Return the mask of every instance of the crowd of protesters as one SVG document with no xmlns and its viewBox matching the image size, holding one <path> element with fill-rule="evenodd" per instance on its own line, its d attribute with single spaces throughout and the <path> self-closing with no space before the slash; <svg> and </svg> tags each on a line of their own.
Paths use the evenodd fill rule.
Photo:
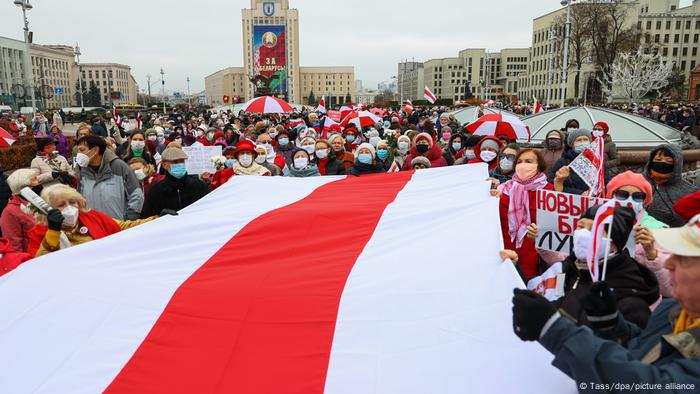
<svg viewBox="0 0 700 394">
<path fill-rule="evenodd" d="M 29 166 L 0 176 L 0 276 L 29 259 L 107 236 L 180 211 L 237 176 L 306 177 L 344 175 L 357 176 L 451 166 L 483 164 L 488 168 L 493 197 L 499 199 L 500 223 L 505 247 L 501 256 L 513 262 L 525 281 L 535 279 L 555 263 L 561 263 L 565 277 L 563 296 L 553 301 L 531 291 L 515 290 L 513 328 L 523 340 L 538 340 L 556 356 L 555 365 L 578 381 L 625 381 L 632 378 L 651 382 L 700 383 L 700 236 L 698 187 L 683 181 L 683 152 L 675 145 L 663 144 L 651 150 L 642 173 L 622 172 L 609 125 L 599 122 L 590 130 L 582 129 L 575 118 L 548 132 L 540 148 L 525 147 L 503 135 L 474 136 L 442 107 L 412 111 L 386 111 L 376 123 L 365 127 L 329 125 L 325 113 L 307 109 L 293 114 L 256 114 L 207 111 L 154 115 L 117 123 L 109 116 L 80 124 L 74 136 L 64 136 L 60 113 L 50 118 L 38 112 L 32 120 L 6 114 L 12 135 L 34 135 L 38 153 Z M 606 197 L 626 204 L 616 208 L 607 258 L 607 276 L 605 282 L 594 283 L 586 263 L 593 219 L 599 207 L 593 207 L 581 215 L 574 237 L 574 252 L 568 255 L 537 249 L 537 223 L 536 194 L 539 189 L 589 196 L 589 186 L 569 165 L 597 140 L 604 141 Z M 635 107 L 637 113 L 682 129 L 696 126 L 696 107 Z M 200 174 L 188 174 L 186 146 L 222 146 L 222 156 L 212 160 L 217 170 Z M 39 212 L 20 192 L 29 187 L 50 205 L 48 212 Z M 505 108 L 526 114 L 530 107 Z"/>
</svg>

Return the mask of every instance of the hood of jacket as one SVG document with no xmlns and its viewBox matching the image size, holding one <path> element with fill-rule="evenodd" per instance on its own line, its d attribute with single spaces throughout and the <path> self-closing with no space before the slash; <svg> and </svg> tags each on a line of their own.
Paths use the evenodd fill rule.
<svg viewBox="0 0 700 394">
<path fill-rule="evenodd" d="M 480 156 L 482 143 L 487 140 L 492 140 L 496 142 L 501 146 L 501 142 L 497 137 L 493 136 L 486 136 L 475 146 L 474 151 L 476 158 L 474 162 L 478 163 L 483 161 Z M 493 165 L 497 165 L 498 161 L 498 157 L 490 164 Z"/>
<path fill-rule="evenodd" d="M 683 161 L 683 157 L 682 150 L 678 146 L 670 144 L 662 144 L 651 150 L 648 161 L 646 165 L 644 170 L 644 174 L 647 179 L 651 179 L 649 166 L 653 159 L 659 151 L 663 149 L 671 153 L 674 160 L 674 165 L 673 176 L 666 185 L 674 184 L 682 180 Z"/>
</svg>

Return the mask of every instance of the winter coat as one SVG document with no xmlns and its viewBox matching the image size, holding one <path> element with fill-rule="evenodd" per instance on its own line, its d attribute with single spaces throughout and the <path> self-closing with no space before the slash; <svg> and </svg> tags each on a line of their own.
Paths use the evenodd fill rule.
<svg viewBox="0 0 700 394">
<path fill-rule="evenodd" d="M 542 153 L 546 164 L 546 168 L 545 173 L 548 179 L 552 179 L 551 177 L 552 173 L 552 169 L 562 156 L 564 152 L 565 137 L 563 132 L 559 131 L 558 132 L 562 139 L 562 147 L 557 150 L 551 150 L 546 147 L 546 140 L 543 146 Z"/>
<path fill-rule="evenodd" d="M 56 133 L 51 133 L 49 137 L 53 140 L 56 145 L 56 149 L 62 157 L 66 157 L 70 154 L 69 143 L 67 138 L 63 133 L 60 132 Z"/>
<path fill-rule="evenodd" d="M 328 159 L 324 160 L 316 159 L 316 163 L 318 167 L 321 174 L 327 176 L 342 175 L 346 175 L 346 170 L 341 162 L 337 160 L 333 159 Z"/>
<path fill-rule="evenodd" d="M 672 227 L 682 227 L 686 222 L 683 218 L 674 212 L 672 208 L 682 198 L 699 190 L 699 188 L 687 182 L 682 179 L 683 161 L 682 150 L 675 145 L 664 144 L 657 147 L 650 152 L 649 160 L 643 174 L 652 186 L 654 190 L 652 203 L 645 208 L 649 214 Z M 673 176 L 666 184 L 657 184 L 652 180 L 650 175 L 649 164 L 660 149 L 664 149 L 670 152 L 674 159 L 674 169 Z"/>
<path fill-rule="evenodd" d="M 435 144 L 428 151 L 424 156 L 431 162 L 431 168 L 442 167 L 449 165 L 442 154 L 442 150 Z M 417 151 L 416 146 L 412 146 L 410 150 L 409 154 L 404 163 L 402 170 L 411 170 L 412 168 L 411 162 L 415 158 L 422 155 Z"/>
<path fill-rule="evenodd" d="M 131 168 L 108 149 L 104 153 L 98 172 L 89 167 L 79 169 L 78 176 L 78 191 L 86 198 L 89 208 L 99 211 L 115 219 L 122 220 L 131 220 L 139 218 L 144 201 L 144 195 L 139 182 Z"/>
<path fill-rule="evenodd" d="M 368 164 L 364 164 L 357 161 L 347 172 L 348 175 L 359 176 L 369 174 L 383 173 L 386 172 L 382 164 L 378 163 Z"/>
<path fill-rule="evenodd" d="M 520 248 L 516 248 L 515 242 L 512 242 L 509 233 L 508 214 L 510 202 L 510 197 L 504 193 L 501 195 L 499 203 L 499 212 L 504 248 L 508 250 L 514 250 L 518 255 L 518 264 L 527 280 L 539 275 L 538 266 L 539 258 L 536 249 L 535 242 L 525 237 Z M 532 223 L 537 223 L 537 191 L 528 191 L 529 197 L 530 216 Z M 553 186 L 548 183 L 544 190 L 553 190 Z"/>
<path fill-rule="evenodd" d="M 564 192 L 572 194 L 581 195 L 590 189 L 588 185 L 572 170 L 570 172 L 570 176 L 564 183 Z M 567 149 L 558 162 L 554 166 L 548 179 L 549 183 L 553 183 L 557 172 L 563 167 L 569 165 L 580 155 L 572 149 Z M 606 164 L 605 169 L 605 183 L 607 184 L 611 178 Z"/>
<path fill-rule="evenodd" d="M 641 327 L 645 327 L 651 314 L 651 306 L 658 301 L 660 296 L 657 278 L 650 270 L 633 259 L 626 250 L 615 256 L 609 258 L 605 280 L 613 291 L 620 312 L 625 319 Z M 562 271 L 565 275 L 564 296 L 554 303 L 563 310 L 570 319 L 582 325 L 588 325 L 588 320 L 580 300 L 587 295 L 592 284 L 590 273 L 586 262 L 577 262 L 576 256 L 571 255 L 563 263 Z"/>
<path fill-rule="evenodd" d="M 21 264 L 31 259 L 33 257 L 30 254 L 18 251 L 13 248 L 8 240 L 0 238 L 0 277 L 16 268 Z"/>
<path fill-rule="evenodd" d="M 58 155 L 53 160 L 45 156 L 38 156 L 33 159 L 30 165 L 31 169 L 36 169 L 40 171 L 38 178 L 39 183 L 46 187 L 52 186 L 61 183 L 61 179 L 70 186 L 74 186 L 73 183 L 74 172 L 72 167 L 68 163 L 66 159 L 62 156 Z M 63 178 L 53 178 L 53 172 L 64 173 L 69 176 L 67 178 L 64 174 Z"/>
<path fill-rule="evenodd" d="M 633 386 L 641 382 L 652 385 L 685 384 L 694 384 L 695 391 L 700 383 L 700 359 L 696 350 L 700 347 L 700 328 L 689 329 L 673 336 L 674 328 L 681 310 L 677 300 L 668 300 L 661 303 L 651 316 L 645 329 L 641 329 L 632 323 L 620 318 L 613 329 L 594 333 L 588 328 L 578 326 L 566 318 L 558 318 L 538 341 L 554 356 L 553 365 L 576 381 L 576 387 L 590 387 L 590 383 L 603 384 L 620 384 Z M 678 392 L 692 392 L 693 388 L 688 390 L 668 390 Z M 662 392 L 666 390 L 646 390 L 650 392 Z"/>
<path fill-rule="evenodd" d="M 12 194 L 9 186 L 7 182 L 7 178 L 2 170 L 0 170 L 0 215 L 5 208 Z"/>
<path fill-rule="evenodd" d="M 293 154 L 294 146 L 291 141 L 287 146 L 283 147 L 279 145 L 275 147 L 275 151 L 279 154 L 283 156 L 286 164 L 287 166 L 291 166 L 293 163 Z"/>
<path fill-rule="evenodd" d="M 514 170 L 512 171 L 508 174 L 504 174 L 502 169 L 499 166 L 494 169 L 495 170 L 489 171 L 489 176 L 496 179 L 502 184 L 512 179 L 512 178 L 515 174 Z"/>
<path fill-rule="evenodd" d="M 621 163 L 621 160 L 618 153 L 616 145 L 609 134 L 604 138 L 604 151 L 606 159 L 606 165 L 608 170 L 613 177 L 620 173 L 618 168 Z"/>
<path fill-rule="evenodd" d="M 344 150 L 342 151 L 342 155 L 337 153 L 336 154 L 336 160 L 342 163 L 343 166 L 345 170 L 347 170 L 351 167 L 352 167 L 355 161 L 355 159 L 354 155 L 350 152 Z"/>
<path fill-rule="evenodd" d="M 471 164 L 484 163 L 480 156 L 481 156 L 481 145 L 483 141 L 487 140 L 492 140 L 497 142 L 500 144 L 498 138 L 491 136 L 487 136 L 482 139 L 474 148 L 474 152 L 476 156 L 476 158 L 467 162 L 467 164 Z M 494 170 L 498 167 L 499 161 L 498 157 L 491 162 L 492 163 L 488 163 L 488 168 L 490 172 Z"/>
<path fill-rule="evenodd" d="M 8 241 L 13 250 L 19 252 L 26 252 L 28 249 L 28 231 L 35 226 L 35 221 L 33 217 L 21 210 L 21 205 L 27 203 L 18 195 L 12 195 L 7 206 L 3 211 L 0 217 L 0 227 L 4 238 Z"/>
<path fill-rule="evenodd" d="M 178 179 L 167 173 L 165 179 L 151 186 L 143 206 L 141 213 L 141 218 L 148 218 L 159 214 L 165 209 L 179 211 L 198 201 L 210 192 L 209 186 L 196 177 L 188 176 Z"/>
</svg>

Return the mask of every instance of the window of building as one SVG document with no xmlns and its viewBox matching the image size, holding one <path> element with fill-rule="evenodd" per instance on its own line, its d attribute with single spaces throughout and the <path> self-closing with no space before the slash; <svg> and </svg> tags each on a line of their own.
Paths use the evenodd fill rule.
<svg viewBox="0 0 700 394">
<path fill-rule="evenodd" d="M 698 43 L 699 39 L 700 39 L 700 35 L 698 34 L 694 34 L 693 41 L 693 43 Z"/>
<path fill-rule="evenodd" d="M 682 56 L 687 56 L 688 54 L 688 48 L 686 47 L 682 49 Z"/>
<path fill-rule="evenodd" d="M 700 30 L 700 20 L 696 20 L 695 27 L 696 30 Z"/>
<path fill-rule="evenodd" d="M 641 30 L 642 28 L 642 21 L 638 21 L 637 25 L 637 29 Z"/>
<path fill-rule="evenodd" d="M 688 30 L 691 28 L 691 22 L 689 19 L 687 22 L 686 20 L 685 29 Z"/>
<path fill-rule="evenodd" d="M 685 34 L 684 37 L 684 43 L 688 43 L 689 41 L 689 34 Z"/>
<path fill-rule="evenodd" d="M 654 42 L 657 43 L 661 42 L 660 41 L 660 34 L 655 34 L 654 38 Z"/>
<path fill-rule="evenodd" d="M 681 64 L 681 70 L 686 70 L 686 61 L 682 61 Z"/>
<path fill-rule="evenodd" d="M 693 47 L 695 48 L 692 48 L 692 55 L 693 57 L 697 56 L 698 52 L 698 48 L 697 47 Z"/>
<path fill-rule="evenodd" d="M 669 20 L 670 21 L 666 21 L 665 29 L 668 30 L 672 29 L 671 28 L 671 21 Z"/>
<path fill-rule="evenodd" d="M 681 28 L 681 21 L 679 20 L 677 21 L 676 22 L 676 30 L 680 30 Z"/>
<path fill-rule="evenodd" d="M 668 48 L 664 47 L 662 50 L 662 52 L 664 57 L 668 56 Z"/>
<path fill-rule="evenodd" d="M 676 47 L 672 49 L 674 50 L 673 51 L 672 56 L 674 56 L 674 57 L 678 55 L 678 48 Z"/>
<path fill-rule="evenodd" d="M 656 24 L 656 30 L 660 30 L 662 26 L 662 22 L 661 21 L 657 21 Z"/>
<path fill-rule="evenodd" d="M 674 43 L 679 43 L 680 37 L 680 35 L 679 34 L 675 34 L 674 37 Z"/>
<path fill-rule="evenodd" d="M 669 43 L 670 34 L 669 36 L 669 34 L 665 34 L 664 37 L 664 38 L 663 42 L 665 43 Z"/>
<path fill-rule="evenodd" d="M 652 28 L 652 21 L 647 21 L 646 28 L 646 30 L 651 30 Z"/>
</svg>

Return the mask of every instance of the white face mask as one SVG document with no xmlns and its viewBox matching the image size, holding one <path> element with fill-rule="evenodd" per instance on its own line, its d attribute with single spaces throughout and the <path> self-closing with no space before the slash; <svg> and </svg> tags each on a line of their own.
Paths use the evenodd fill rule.
<svg viewBox="0 0 700 394">
<path fill-rule="evenodd" d="M 153 135 L 149 135 L 151 136 L 148 136 L 148 140 L 154 142 L 158 140 L 158 137 Z"/>
<path fill-rule="evenodd" d="M 328 156 L 328 152 L 326 149 L 323 149 L 316 151 L 316 157 L 320 159 L 326 159 Z"/>
<path fill-rule="evenodd" d="M 78 221 L 79 209 L 70 205 L 61 210 L 61 214 L 64 216 L 63 226 L 71 228 L 75 227 Z"/>
<path fill-rule="evenodd" d="M 86 154 L 81 153 L 77 153 L 75 160 L 76 163 L 79 167 L 84 168 L 88 166 L 90 159 Z"/>
<path fill-rule="evenodd" d="M 398 141 L 398 146 L 399 150 L 403 151 L 407 151 L 409 147 L 410 144 L 409 143 L 404 141 L 400 141 L 399 143 Z"/>
<path fill-rule="evenodd" d="M 466 150 L 465 153 L 466 158 L 469 160 L 474 160 L 476 157 L 475 152 L 472 150 Z"/>
<path fill-rule="evenodd" d="M 304 157 L 302 157 L 300 158 L 294 159 L 294 167 L 297 169 L 303 169 L 307 167 L 308 163 L 308 159 Z"/>
<path fill-rule="evenodd" d="M 513 170 L 514 166 L 514 163 L 511 161 L 507 159 L 504 159 L 500 161 L 499 165 L 501 169 L 505 171 L 509 171 Z"/>
<path fill-rule="evenodd" d="M 138 180 L 141 181 L 145 179 L 146 177 L 146 175 L 143 169 L 138 169 L 140 170 L 135 170 L 134 172 Z"/>
<path fill-rule="evenodd" d="M 238 156 L 238 161 L 240 165 L 246 168 L 251 166 L 253 162 L 253 156 L 250 154 L 242 154 Z"/>
<path fill-rule="evenodd" d="M 302 148 L 303 149 L 309 153 L 309 154 L 313 154 L 315 151 L 315 145 L 303 145 Z"/>
<path fill-rule="evenodd" d="M 145 142 L 143 141 L 132 141 L 131 144 L 132 149 L 137 151 L 141 151 L 143 150 L 145 146 Z"/>
<path fill-rule="evenodd" d="M 483 161 L 488 163 L 496 159 L 497 155 L 497 153 L 490 151 L 484 151 L 480 153 L 480 157 Z"/>
<path fill-rule="evenodd" d="M 581 261 L 587 261 L 588 256 L 588 252 L 592 245 L 592 239 L 593 235 L 591 231 L 586 229 L 577 229 L 574 233 L 574 253 L 577 259 Z M 604 236 L 598 246 L 598 259 L 602 261 L 605 256 L 605 251 L 607 240 Z"/>
<path fill-rule="evenodd" d="M 266 157 L 264 155 L 258 154 L 258 155 L 255 160 L 256 163 L 259 164 L 264 164 L 266 161 Z"/>
</svg>

